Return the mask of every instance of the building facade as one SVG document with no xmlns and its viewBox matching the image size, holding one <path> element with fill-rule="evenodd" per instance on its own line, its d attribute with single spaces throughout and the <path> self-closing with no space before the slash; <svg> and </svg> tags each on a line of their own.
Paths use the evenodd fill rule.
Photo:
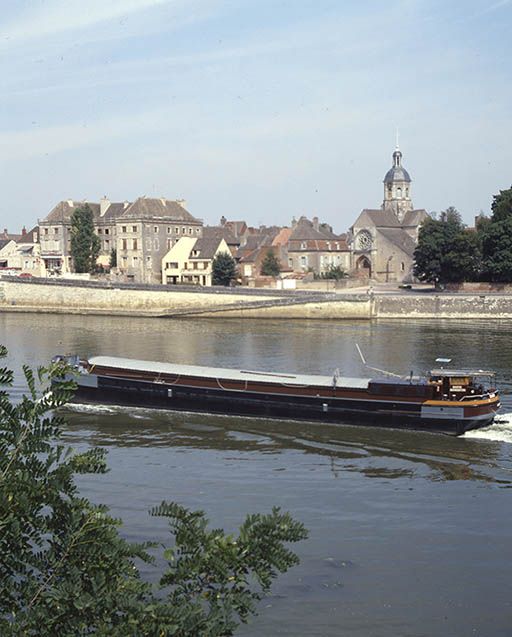
<svg viewBox="0 0 512 637">
<path fill-rule="evenodd" d="M 349 243 L 351 255 L 351 273 L 364 279 L 372 279 L 379 282 L 408 282 L 413 281 L 414 251 L 417 244 L 419 228 L 429 214 L 423 209 L 414 209 L 411 196 L 411 177 L 402 164 L 402 155 L 398 145 L 393 154 L 393 164 L 384 177 L 384 199 L 380 209 L 363 209 L 349 232 Z"/>
<path fill-rule="evenodd" d="M 212 286 L 212 267 L 215 256 L 221 253 L 231 254 L 228 244 L 223 237 L 197 238 L 184 236 L 173 245 L 162 260 L 162 284 L 176 285 L 181 284 L 188 284 L 206 286 Z"/>
</svg>

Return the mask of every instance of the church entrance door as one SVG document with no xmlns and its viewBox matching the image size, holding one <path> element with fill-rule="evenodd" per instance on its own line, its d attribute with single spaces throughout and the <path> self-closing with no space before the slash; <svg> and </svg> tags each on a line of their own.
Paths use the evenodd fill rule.
<svg viewBox="0 0 512 637">
<path fill-rule="evenodd" d="M 367 278 L 371 278 L 372 270 L 370 261 L 367 257 L 363 255 L 357 260 L 356 265 L 358 272 Z"/>
</svg>

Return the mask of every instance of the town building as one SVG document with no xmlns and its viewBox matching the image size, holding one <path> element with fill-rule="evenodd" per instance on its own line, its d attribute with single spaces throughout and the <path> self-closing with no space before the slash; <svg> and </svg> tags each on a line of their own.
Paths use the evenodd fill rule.
<svg viewBox="0 0 512 637">
<path fill-rule="evenodd" d="M 99 203 L 86 201 L 64 200 L 58 203 L 46 217 L 39 222 L 40 230 L 41 253 L 47 272 L 65 275 L 73 271 L 71 252 L 71 218 L 75 210 L 81 206 L 88 205 L 93 215 L 95 230 L 100 240 L 100 252 L 97 263 L 108 271 L 113 261 L 117 265 L 111 270 L 119 277 L 128 281 L 152 283 L 159 283 L 162 278 L 161 266 L 162 258 L 179 239 L 184 236 L 197 238 L 202 236 L 202 221 L 194 217 L 186 210 L 184 201 L 141 197 L 132 202 L 114 203 L 104 196 Z"/>
<path fill-rule="evenodd" d="M 174 244 L 163 258 L 161 268 L 162 276 L 161 283 L 166 284 L 189 284 L 207 286 L 212 286 L 212 267 L 215 256 L 221 253 L 231 254 L 228 244 L 223 237 L 196 238 L 184 236 Z"/>
<path fill-rule="evenodd" d="M 349 236 L 349 244 L 351 252 L 351 273 L 364 279 L 372 279 L 379 282 L 409 282 L 413 280 L 414 251 L 417 244 L 419 228 L 429 214 L 423 209 L 414 209 L 411 196 L 411 177 L 402 164 L 402 154 L 397 144 L 393 157 L 393 164 L 384 177 L 384 199 L 380 209 L 364 209 L 350 229 Z"/>
<path fill-rule="evenodd" d="M 312 221 L 303 216 L 297 222 L 293 221 L 287 244 L 288 265 L 295 272 L 313 272 L 320 275 L 326 272 L 333 267 L 338 267 L 346 272 L 350 269 L 351 258 L 349 248 L 346 239 L 346 235 L 336 235 L 330 226 L 319 222 L 318 217 L 314 217 Z"/>
</svg>

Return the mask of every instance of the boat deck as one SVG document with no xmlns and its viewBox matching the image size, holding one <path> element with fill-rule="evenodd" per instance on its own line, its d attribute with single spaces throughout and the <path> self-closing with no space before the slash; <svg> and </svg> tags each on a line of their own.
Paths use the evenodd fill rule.
<svg viewBox="0 0 512 637">
<path fill-rule="evenodd" d="M 308 386 L 333 387 L 333 376 L 315 375 L 307 375 L 279 372 L 274 373 L 266 371 L 248 370 L 241 370 L 201 366 L 186 365 L 103 356 L 96 356 L 89 359 L 90 373 L 94 373 L 94 367 L 101 367 L 146 372 L 158 375 L 166 374 L 174 376 L 205 377 L 223 380 L 236 380 L 279 384 L 285 386 L 303 387 Z M 356 378 L 337 376 L 336 381 L 337 388 L 360 389 L 367 389 L 371 378 Z"/>
</svg>

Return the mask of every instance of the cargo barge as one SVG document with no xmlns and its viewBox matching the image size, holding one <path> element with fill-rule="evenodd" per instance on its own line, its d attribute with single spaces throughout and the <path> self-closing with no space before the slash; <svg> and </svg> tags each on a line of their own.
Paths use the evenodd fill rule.
<svg viewBox="0 0 512 637">
<path fill-rule="evenodd" d="M 499 393 L 494 386 L 494 373 L 479 370 L 434 369 L 426 376 L 401 378 L 349 378 L 340 376 L 337 370 L 332 376 L 308 375 L 203 367 L 102 356 L 81 360 L 77 357 L 57 356 L 54 360 L 68 362 L 74 369 L 72 376 L 77 384 L 74 402 L 134 406 L 186 411 L 349 424 L 401 427 L 459 435 L 469 430 L 490 425 L 500 406 Z"/>
</svg>

